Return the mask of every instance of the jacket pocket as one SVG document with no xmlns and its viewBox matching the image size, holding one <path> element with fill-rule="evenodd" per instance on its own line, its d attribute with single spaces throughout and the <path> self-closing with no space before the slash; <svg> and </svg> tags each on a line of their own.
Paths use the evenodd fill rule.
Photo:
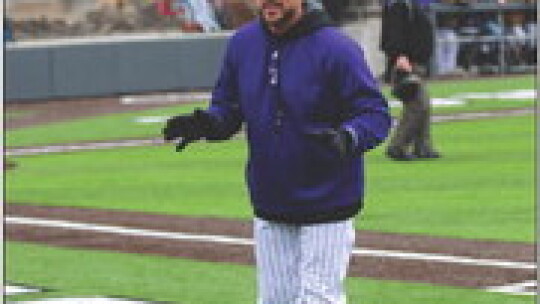
<svg viewBox="0 0 540 304">
<path fill-rule="evenodd" d="M 302 180 L 302 185 L 309 187 L 316 187 L 323 184 L 326 184 L 329 180 L 334 179 L 341 169 L 343 165 L 343 161 L 340 157 L 338 151 L 327 143 L 313 138 L 309 136 L 305 136 L 301 160 Z"/>
</svg>

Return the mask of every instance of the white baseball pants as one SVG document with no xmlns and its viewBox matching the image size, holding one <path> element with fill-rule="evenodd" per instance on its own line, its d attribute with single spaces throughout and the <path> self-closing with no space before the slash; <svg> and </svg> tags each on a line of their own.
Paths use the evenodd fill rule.
<svg viewBox="0 0 540 304">
<path fill-rule="evenodd" d="M 346 304 L 346 298 L 344 288 L 344 281 L 353 247 L 355 234 L 352 219 L 338 222 L 318 224 L 302 225 L 287 224 L 272 222 L 256 218 L 254 222 L 254 228 L 258 286 L 258 304 Z"/>
</svg>

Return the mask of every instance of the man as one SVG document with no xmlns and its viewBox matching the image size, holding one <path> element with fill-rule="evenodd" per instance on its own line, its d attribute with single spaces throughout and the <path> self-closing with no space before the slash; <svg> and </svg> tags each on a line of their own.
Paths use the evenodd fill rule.
<svg viewBox="0 0 540 304">
<path fill-rule="evenodd" d="M 390 124 L 387 104 L 363 57 L 361 49 L 350 39 L 329 24 L 322 11 L 306 11 L 306 4 L 301 0 L 257 0 L 260 18 L 239 29 L 229 42 L 220 76 L 213 92 L 211 106 L 206 110 L 196 110 L 193 114 L 174 117 L 169 120 L 164 130 L 165 139 L 182 138 L 179 149 L 184 148 L 187 143 L 203 138 L 210 141 L 224 140 L 234 135 L 245 121 L 249 152 L 247 171 L 247 182 L 255 215 L 254 228 L 259 304 L 291 304 L 310 303 L 345 304 L 345 296 L 343 284 L 354 241 L 353 219 L 362 207 L 363 185 L 363 154 L 381 143 L 387 136 Z"/>
<path fill-rule="evenodd" d="M 437 53 L 436 57 L 437 59 L 437 73 L 441 75 L 454 74 L 458 69 L 457 61 L 460 44 L 457 32 L 459 20 L 456 15 L 451 14 L 441 16 L 441 24 L 437 31 L 437 45 L 436 49 Z"/>
<path fill-rule="evenodd" d="M 337 23 L 342 25 L 347 20 L 345 20 L 347 9 L 351 4 L 351 0 L 322 0 L 322 2 L 326 11 L 333 21 Z"/>
<path fill-rule="evenodd" d="M 211 5 L 205 0 L 176 0 L 175 4 L 177 7 L 185 12 L 184 19 L 186 19 L 187 23 L 193 23 L 198 24 L 201 28 L 203 32 L 214 32 L 220 30 L 221 28 L 218 22 L 213 9 Z"/>
<path fill-rule="evenodd" d="M 426 68 L 433 52 L 433 28 L 427 16 L 423 10 L 429 0 L 388 0 L 383 10 L 381 42 L 381 48 L 388 58 L 387 72 L 395 86 L 403 82 L 409 81 L 415 85 L 408 86 L 405 92 L 407 96 L 396 94 L 403 102 L 403 110 L 400 122 L 387 148 L 387 156 L 393 160 L 406 161 L 417 159 L 439 158 L 440 154 L 432 146 L 430 131 L 430 100 L 425 87 L 419 76 L 426 74 Z"/>
<path fill-rule="evenodd" d="M 253 6 L 249 1 L 229 0 L 213 0 L 210 2 L 214 8 L 215 13 L 218 21 L 223 29 L 236 29 L 241 26 L 254 19 L 255 15 L 255 10 Z"/>
</svg>

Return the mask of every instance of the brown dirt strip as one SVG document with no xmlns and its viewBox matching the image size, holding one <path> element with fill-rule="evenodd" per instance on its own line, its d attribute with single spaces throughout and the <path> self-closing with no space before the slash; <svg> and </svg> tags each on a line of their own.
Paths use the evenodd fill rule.
<svg viewBox="0 0 540 304">
<path fill-rule="evenodd" d="M 14 103 L 8 103 L 3 106 L 6 113 L 19 111 L 27 113 L 14 117 L 5 116 L 5 129 L 12 129 L 52 123 L 95 116 L 119 113 L 125 113 L 175 105 L 171 103 L 139 104 L 122 104 L 119 97 L 108 97 L 106 98 L 91 98 L 64 100 L 53 100 L 47 101 L 43 100 Z M 179 104 L 182 102 L 178 102 L 174 104 Z"/>
<path fill-rule="evenodd" d="M 6 224 L 6 239 L 13 241 L 36 242 L 55 246 L 117 251 L 122 252 L 177 257 L 212 262 L 252 265 L 254 261 L 251 246 L 230 245 L 211 243 L 155 239 L 137 236 L 124 236 L 86 231 L 72 231 L 55 228 L 39 228 L 29 225 L 16 225 Z M 447 286 L 472 287 L 477 288 L 503 285 L 535 279 L 535 269 L 514 269 L 408 260 L 400 260 L 388 258 L 355 256 L 351 262 L 349 276 L 404 281 L 414 281 Z M 43 218 L 173 232 L 222 235 L 246 238 L 252 238 L 252 228 L 251 221 L 242 221 L 214 218 L 195 218 L 121 211 L 6 204 L 6 215 Z M 494 259 L 525 262 L 534 262 L 534 246 L 529 244 L 466 240 L 383 233 L 371 231 L 357 231 L 356 246 L 373 249 L 400 250 L 410 252 L 435 253 L 448 255 L 467 256 L 479 259 Z"/>
<path fill-rule="evenodd" d="M 31 101 L 19 103 L 8 103 L 4 105 L 6 113 L 17 111 L 24 111 L 29 113 L 16 117 L 11 117 L 7 116 L 5 119 L 5 128 L 8 129 L 20 128 L 87 117 L 109 114 L 139 111 L 178 104 L 182 104 L 189 103 L 189 101 L 178 101 L 174 103 L 170 103 L 122 104 L 119 97 L 109 97 L 107 98 L 92 98 L 65 100 L 37 101 Z M 510 108 L 508 109 L 501 109 L 476 113 L 466 113 L 446 114 L 438 115 L 433 117 L 434 122 L 477 119 L 484 118 L 491 118 L 505 116 L 530 114 L 534 112 L 532 108 Z M 189 97 L 191 93 L 184 93 L 184 95 Z"/>
<path fill-rule="evenodd" d="M 19 111 L 28 113 L 11 117 L 7 116 L 5 120 L 6 129 L 20 128 L 56 122 L 115 113 L 131 112 L 179 104 L 189 103 L 194 93 L 188 92 L 184 93 L 175 93 L 181 98 L 173 103 L 169 102 L 142 104 L 122 104 L 119 97 L 75 99 L 69 100 L 34 101 L 19 103 L 9 103 L 5 105 L 6 113 Z M 44 146 L 11 147 L 5 150 L 5 156 L 18 156 L 51 153 L 61 153 L 96 149 L 113 148 L 126 146 L 127 142 L 134 142 L 130 146 L 149 145 L 148 141 L 153 141 L 150 145 L 157 145 L 163 144 L 156 138 L 132 138 L 126 139 L 122 138 L 115 140 L 91 141 L 72 142 L 67 144 L 60 144 Z M 481 112 L 444 114 L 433 116 L 432 120 L 437 123 L 446 122 L 525 115 L 535 113 L 533 108 L 513 108 Z M 4 171 L 14 168 L 12 167 L 4 167 Z M 143 97 L 147 94 L 135 96 L 138 98 Z M 163 95 L 164 101 L 168 95 Z M 155 99 L 155 95 L 148 95 Z M 140 144 L 134 143 L 139 140 Z"/>
</svg>

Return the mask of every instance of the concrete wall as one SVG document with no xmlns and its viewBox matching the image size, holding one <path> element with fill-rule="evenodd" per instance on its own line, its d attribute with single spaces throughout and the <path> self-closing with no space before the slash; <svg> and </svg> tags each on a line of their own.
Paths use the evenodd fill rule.
<svg viewBox="0 0 540 304">
<path fill-rule="evenodd" d="M 197 35 L 181 34 L 174 33 L 130 36 L 112 36 L 101 38 L 64 39 L 53 41 L 7 43 L 5 55 L 5 95 L 7 102 L 19 102 L 27 100 L 101 96 L 157 91 L 188 90 L 198 88 L 210 88 L 214 85 L 221 63 L 229 33 Z M 374 18 L 344 29 L 363 45 L 366 58 L 377 76 L 382 70 L 383 58 L 378 51 L 378 20 Z"/>
<path fill-rule="evenodd" d="M 6 80 L 5 94 L 8 102 L 35 99 L 44 99 L 91 96 L 104 96 L 127 93 L 172 90 L 182 90 L 194 88 L 207 88 L 213 86 L 218 72 L 228 36 L 227 34 L 206 35 L 202 37 L 197 35 L 126 36 L 95 39 L 74 39 L 40 42 L 21 42 L 7 45 L 5 54 Z"/>
<path fill-rule="evenodd" d="M 381 14 L 380 7 L 374 5 L 364 9 L 358 21 L 345 25 L 344 30 L 349 35 L 362 46 L 367 61 L 373 72 L 376 76 L 380 76 L 384 72 L 385 66 L 385 55 L 379 50 L 381 29 Z"/>
<path fill-rule="evenodd" d="M 385 66 L 385 55 L 379 50 L 380 32 L 380 18 L 368 18 L 357 24 L 348 25 L 343 29 L 362 46 L 367 61 L 375 76 L 380 76 L 384 72 Z"/>
</svg>

